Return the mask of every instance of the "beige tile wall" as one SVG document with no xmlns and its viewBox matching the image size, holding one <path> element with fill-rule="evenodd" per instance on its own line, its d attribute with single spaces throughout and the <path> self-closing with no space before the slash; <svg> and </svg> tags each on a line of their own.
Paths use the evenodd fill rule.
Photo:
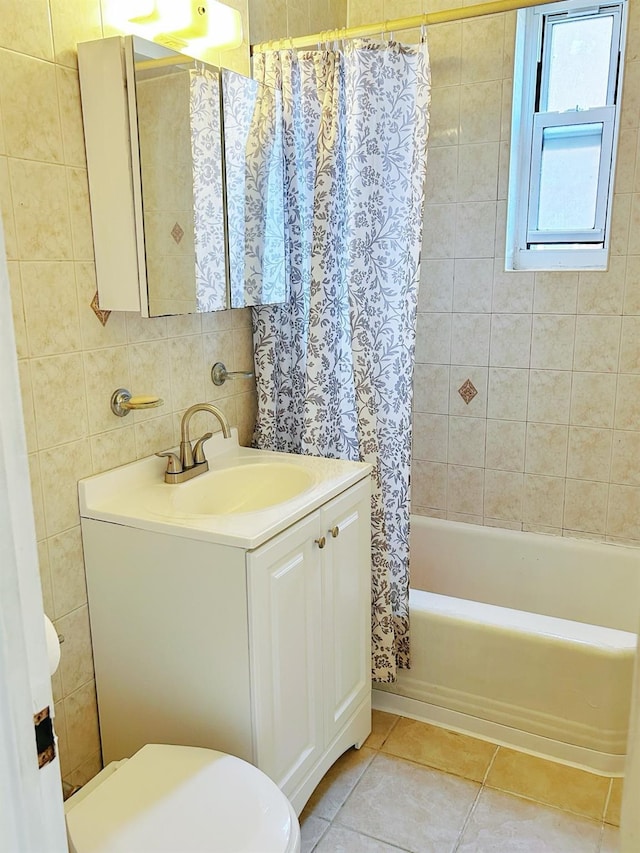
<svg viewBox="0 0 640 853">
<path fill-rule="evenodd" d="M 251 40 L 253 44 L 260 42 L 288 37 L 296 37 L 345 26 L 347 19 L 347 0 L 249 0 L 249 9 Z"/>
<path fill-rule="evenodd" d="M 96 289 L 75 43 L 115 33 L 102 18 L 101 0 L 0 0 L 0 205 L 6 241 L 45 609 L 64 638 L 61 666 L 54 680 L 57 728 L 64 779 L 72 784 L 83 783 L 101 767 L 92 657 L 76 487 L 78 479 L 173 445 L 177 440 L 180 415 L 189 405 L 202 400 L 216 400 L 239 429 L 243 443 L 249 442 L 256 408 L 253 382 L 234 382 L 216 390 L 208 375 L 213 362 L 223 360 L 229 369 L 252 369 L 250 314 L 245 310 L 147 320 L 131 314 L 112 314 L 104 328 L 89 307 Z M 274 37 L 315 26 L 344 25 L 328 2 L 315 19 L 307 5 L 291 4 L 290 10 L 261 0 L 252 4 L 261 37 Z M 164 407 L 118 419 L 109 410 L 110 394 L 121 385 L 136 393 L 155 393 L 165 399 Z M 222 62 L 243 71 L 248 67 L 246 46 L 226 55 Z"/>
<path fill-rule="evenodd" d="M 415 381 L 413 503 L 415 512 L 477 523 L 640 544 L 640 8 L 632 3 L 626 62 L 614 204 L 612 251 L 608 272 L 562 273 L 504 272 L 503 262 L 515 23 L 515 13 L 431 27 L 428 35 L 432 70 L 432 102 Z M 456 0 L 426 4 L 423 0 L 350 0 L 350 26 L 462 5 Z M 469 378 L 479 392 L 467 405 L 457 390 Z M 415 32 L 396 35 L 413 41 Z"/>
</svg>

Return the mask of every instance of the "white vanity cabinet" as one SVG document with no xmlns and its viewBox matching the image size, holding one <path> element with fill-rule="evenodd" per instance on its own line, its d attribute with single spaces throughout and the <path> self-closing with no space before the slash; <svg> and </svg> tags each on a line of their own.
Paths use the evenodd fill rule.
<svg viewBox="0 0 640 853">
<path fill-rule="evenodd" d="M 129 755 L 148 742 L 191 744 L 223 750 L 253 762 L 277 782 L 299 813 L 329 766 L 351 745 L 360 745 L 370 732 L 371 720 L 370 639 L 370 485 L 367 468 L 360 479 L 255 548 L 245 549 L 208 540 L 181 527 L 178 535 L 83 513 L 82 524 L 102 744 L 105 763 Z"/>
<path fill-rule="evenodd" d="M 362 738 L 339 740 L 361 707 L 367 707 L 370 695 L 370 555 L 369 496 L 368 483 L 350 489 L 295 526 L 290 533 L 282 535 L 247 556 L 251 662 L 257 763 L 286 793 L 299 790 L 326 749 L 338 739 L 338 756 L 348 746 Z"/>
</svg>

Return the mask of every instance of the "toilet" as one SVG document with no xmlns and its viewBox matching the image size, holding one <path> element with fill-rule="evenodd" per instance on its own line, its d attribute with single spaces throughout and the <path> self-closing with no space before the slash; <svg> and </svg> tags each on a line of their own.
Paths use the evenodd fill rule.
<svg viewBox="0 0 640 853">
<path fill-rule="evenodd" d="M 288 800 L 271 779 L 254 766 L 236 757 L 209 749 L 183 746 L 148 744 L 128 759 L 111 763 L 64 804 L 70 853 L 212 853 L 300 853 L 300 830 L 296 814 Z"/>
</svg>

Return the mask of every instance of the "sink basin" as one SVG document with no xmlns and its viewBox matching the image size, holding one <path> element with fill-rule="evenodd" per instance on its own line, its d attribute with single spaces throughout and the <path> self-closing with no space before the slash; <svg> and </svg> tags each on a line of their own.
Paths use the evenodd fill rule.
<svg viewBox="0 0 640 853">
<path fill-rule="evenodd" d="M 297 465 L 280 462 L 257 462 L 207 472 L 183 484 L 177 485 L 158 484 L 148 495 L 148 509 L 160 515 L 198 516 L 225 515 L 250 512 L 265 509 L 290 500 L 304 492 L 315 484 L 316 479 L 310 471 Z"/>
<path fill-rule="evenodd" d="M 101 521 L 119 524 L 145 531 L 158 532 L 250 550 L 257 548 L 286 528 L 369 475 L 372 467 L 366 463 L 268 451 L 238 446 L 237 430 L 233 429 L 230 440 L 218 432 L 206 443 L 210 470 L 181 484 L 164 483 L 165 459 L 151 456 L 81 480 L 78 487 L 81 516 L 84 524 Z"/>
</svg>

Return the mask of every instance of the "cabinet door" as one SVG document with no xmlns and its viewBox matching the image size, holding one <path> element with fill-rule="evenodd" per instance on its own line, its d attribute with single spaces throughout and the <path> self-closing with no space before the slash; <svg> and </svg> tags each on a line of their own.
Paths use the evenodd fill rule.
<svg viewBox="0 0 640 853">
<path fill-rule="evenodd" d="M 320 514 L 316 512 L 247 556 L 252 698 L 257 765 L 271 777 L 286 794 L 292 793 L 317 760 L 323 748 L 321 614 L 321 573 L 318 546 L 313 540 L 318 537 Z"/>
<path fill-rule="evenodd" d="M 321 535 L 326 537 L 326 545 L 323 550 L 324 690 L 326 707 L 325 736 L 328 744 L 371 691 L 370 634 L 371 559 L 370 536 L 370 484 L 368 478 L 336 498 L 323 508 L 321 514 L 322 530 Z"/>
</svg>

